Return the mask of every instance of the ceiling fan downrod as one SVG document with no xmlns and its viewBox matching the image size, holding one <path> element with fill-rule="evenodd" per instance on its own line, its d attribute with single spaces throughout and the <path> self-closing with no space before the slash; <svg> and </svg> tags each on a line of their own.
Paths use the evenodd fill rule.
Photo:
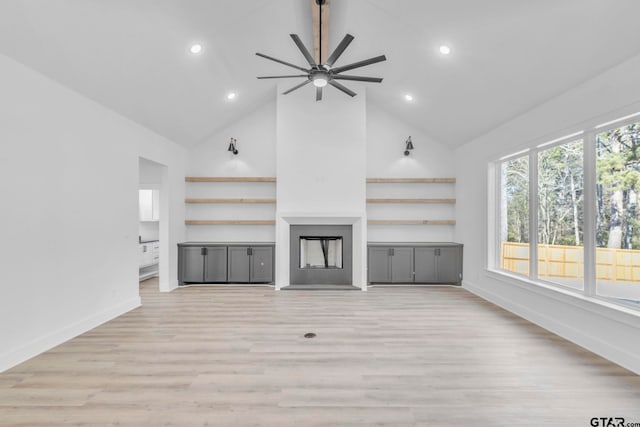
<svg viewBox="0 0 640 427">
<path fill-rule="evenodd" d="M 256 78 L 260 79 L 307 78 L 303 82 L 285 91 L 283 95 L 288 94 L 312 82 L 316 90 L 316 101 L 322 100 L 324 87 L 329 85 L 352 97 L 357 94 L 337 81 L 342 80 L 381 83 L 383 78 L 347 75 L 341 73 L 387 60 L 386 56 L 382 55 L 342 66 L 334 67 L 334 64 L 353 40 L 353 35 L 347 34 L 323 64 L 322 57 L 322 5 L 326 4 L 328 0 L 314 0 L 319 7 L 319 25 L 318 62 L 314 58 L 296 34 L 290 34 L 290 36 L 308 63 L 310 68 L 306 68 L 257 52 L 256 55 L 264 58 L 298 70 L 305 74 L 270 76 L 260 76 Z"/>
</svg>

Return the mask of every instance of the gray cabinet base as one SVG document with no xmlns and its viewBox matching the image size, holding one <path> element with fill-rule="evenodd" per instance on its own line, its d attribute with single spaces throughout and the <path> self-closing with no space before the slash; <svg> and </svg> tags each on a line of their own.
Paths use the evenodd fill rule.
<svg viewBox="0 0 640 427">
<path fill-rule="evenodd" d="M 463 245 L 456 243 L 423 243 L 368 243 L 368 284 L 394 284 L 403 285 L 426 284 L 448 284 L 461 285 L 462 279 L 462 255 Z"/>
<path fill-rule="evenodd" d="M 178 285 L 203 284 L 270 284 L 274 282 L 274 244 L 252 243 L 229 243 L 196 242 L 178 244 Z"/>
</svg>

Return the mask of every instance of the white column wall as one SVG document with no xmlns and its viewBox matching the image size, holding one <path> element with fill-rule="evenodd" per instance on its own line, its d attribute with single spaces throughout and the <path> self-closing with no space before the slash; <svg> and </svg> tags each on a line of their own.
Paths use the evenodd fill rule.
<svg viewBox="0 0 640 427">
<path fill-rule="evenodd" d="M 365 88 L 354 84 L 350 86 L 359 94 L 352 99 L 331 87 L 325 88 L 322 102 L 315 102 L 315 91 L 312 86 L 303 88 L 288 95 L 277 95 L 277 191 L 278 197 L 276 235 L 276 287 L 289 285 L 289 240 L 288 225 L 292 223 L 320 224 L 324 223 L 355 224 L 353 258 L 354 286 L 366 288 L 366 202 L 366 103 Z"/>
</svg>

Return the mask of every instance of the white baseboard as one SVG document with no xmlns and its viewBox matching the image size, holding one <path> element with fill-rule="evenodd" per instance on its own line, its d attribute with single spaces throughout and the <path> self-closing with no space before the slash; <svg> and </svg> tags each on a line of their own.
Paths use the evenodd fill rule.
<svg viewBox="0 0 640 427">
<path fill-rule="evenodd" d="M 592 352 L 640 375 L 640 355 L 624 346 L 634 340 L 619 336 L 615 341 L 611 334 L 604 336 L 599 336 L 587 331 L 580 329 L 581 319 L 572 319 L 571 323 L 562 320 L 552 312 L 544 312 L 544 307 L 534 308 L 507 299 L 485 287 L 482 287 L 468 281 L 463 281 L 463 288 L 478 296 L 539 326 Z M 599 315 L 584 307 L 584 316 L 593 321 L 594 316 L 605 324 L 610 323 L 612 330 L 616 330 L 616 322 L 609 317 Z M 525 301 L 527 296 L 523 294 L 523 298 Z M 579 302 L 574 306 L 580 306 Z"/>
<path fill-rule="evenodd" d="M 136 297 L 103 311 L 83 319 L 30 342 L 20 347 L 0 355 L 0 373 L 5 371 L 73 338 L 94 328 L 127 312 L 140 306 L 141 302 L 140 297 Z"/>
</svg>

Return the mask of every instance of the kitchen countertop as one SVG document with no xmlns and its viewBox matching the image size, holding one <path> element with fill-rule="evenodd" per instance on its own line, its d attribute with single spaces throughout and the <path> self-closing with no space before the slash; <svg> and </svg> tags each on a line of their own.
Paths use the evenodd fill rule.
<svg viewBox="0 0 640 427">
<path fill-rule="evenodd" d="M 155 242 L 159 242 L 159 240 L 157 239 L 153 240 L 140 240 L 139 243 L 142 244 L 150 243 Z"/>
</svg>

